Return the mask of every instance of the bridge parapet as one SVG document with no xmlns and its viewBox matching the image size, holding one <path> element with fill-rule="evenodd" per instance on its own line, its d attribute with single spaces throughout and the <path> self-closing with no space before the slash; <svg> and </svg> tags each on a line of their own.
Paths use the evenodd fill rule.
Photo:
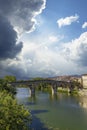
<svg viewBox="0 0 87 130">
<path fill-rule="evenodd" d="M 67 88 L 69 88 L 71 92 L 72 87 L 71 84 L 71 82 L 61 81 L 55 80 L 57 81 L 53 80 L 31 80 L 29 81 L 22 81 L 18 82 L 20 81 L 14 82 L 9 83 L 14 86 L 21 85 L 25 85 L 29 87 L 31 92 L 31 95 L 34 95 L 35 94 L 35 90 L 40 84 L 44 84 L 45 83 L 50 85 L 51 87 L 52 94 L 58 93 L 57 92 L 58 87 Z"/>
</svg>

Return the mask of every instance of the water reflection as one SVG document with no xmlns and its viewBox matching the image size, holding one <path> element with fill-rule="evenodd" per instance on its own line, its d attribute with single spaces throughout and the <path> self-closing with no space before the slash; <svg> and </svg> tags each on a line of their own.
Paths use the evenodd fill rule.
<svg viewBox="0 0 87 130">
<path fill-rule="evenodd" d="M 30 93 L 29 89 L 27 88 L 17 88 L 17 93 L 16 97 L 19 99 L 26 98 L 31 96 Z"/>
<path fill-rule="evenodd" d="M 83 96 L 79 98 L 79 103 L 81 107 L 86 108 L 87 108 L 87 96 Z"/>
<path fill-rule="evenodd" d="M 54 130 L 87 130 L 87 112 L 86 110 L 85 112 L 83 107 L 87 108 L 87 102 L 86 97 L 81 97 L 64 94 L 59 93 L 55 95 L 52 95 L 48 93 L 40 92 L 36 92 L 36 95 L 32 96 L 29 95 L 29 90 L 27 89 L 18 89 L 17 98 L 19 102 L 25 104 L 29 109 L 31 112 L 33 116 L 33 122 L 31 126 L 31 129 L 36 130 L 48 130 L 48 128 Z"/>
<path fill-rule="evenodd" d="M 29 102 L 31 102 L 31 104 L 35 104 L 37 101 L 36 95 L 32 95 L 31 97 L 30 95 Z"/>
<path fill-rule="evenodd" d="M 58 99 L 58 95 L 56 94 L 52 95 L 54 94 L 49 94 L 49 98 L 51 101 L 56 100 Z"/>
</svg>

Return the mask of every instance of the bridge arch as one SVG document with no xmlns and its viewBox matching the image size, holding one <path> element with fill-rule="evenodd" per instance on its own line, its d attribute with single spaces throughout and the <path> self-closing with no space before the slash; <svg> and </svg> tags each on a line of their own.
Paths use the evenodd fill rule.
<svg viewBox="0 0 87 130">
<path fill-rule="evenodd" d="M 10 83 L 10 84 L 15 86 L 20 85 L 25 85 L 30 88 L 30 92 L 31 96 L 34 95 L 35 95 L 35 89 L 41 84 L 49 84 L 51 89 L 51 93 L 54 95 L 55 94 L 57 94 L 58 90 L 59 87 L 66 88 L 68 88 L 68 91 L 71 92 L 72 90 L 72 86 L 71 82 L 62 81 L 48 80 L 31 80 L 29 81 L 19 81 Z M 44 88 L 44 85 L 43 86 Z"/>
</svg>

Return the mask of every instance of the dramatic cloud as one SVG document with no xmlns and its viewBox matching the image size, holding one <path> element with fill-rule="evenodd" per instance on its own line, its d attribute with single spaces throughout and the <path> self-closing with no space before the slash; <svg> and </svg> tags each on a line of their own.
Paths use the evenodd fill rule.
<svg viewBox="0 0 87 130">
<path fill-rule="evenodd" d="M 15 75 L 19 78 L 24 78 L 33 77 L 44 76 L 42 77 L 56 76 L 66 74 L 79 74 L 84 72 L 85 74 L 85 70 L 87 67 L 87 63 L 86 59 L 87 55 L 87 32 L 85 32 L 79 36 L 77 39 L 70 41 L 72 42 L 67 43 L 63 43 L 59 44 L 59 42 L 54 45 L 56 46 L 53 46 L 54 42 L 54 40 L 52 40 L 50 41 L 49 36 L 45 37 L 45 39 L 43 39 L 44 35 L 42 38 L 42 40 L 40 39 L 41 40 L 37 42 L 37 38 L 33 36 L 33 38 L 28 41 L 24 45 L 22 52 L 18 58 L 20 59 L 14 58 L 13 60 L 9 59 L 6 60 L 1 62 L 1 67 L 5 74 L 6 73 Z M 53 44 L 49 44 L 51 43 L 49 42 L 53 42 Z M 85 69 L 82 68 L 86 67 L 85 68 Z M 72 69 L 73 67 L 73 71 Z M 39 44 L 36 44 L 37 43 Z"/>
<path fill-rule="evenodd" d="M 87 67 L 87 59 L 86 61 L 87 57 L 87 32 L 84 32 L 84 33 L 80 35 L 80 37 L 76 39 L 71 42 L 66 44 L 65 46 L 64 44 L 64 53 L 66 57 L 68 60 L 72 60 L 77 64 L 80 66 L 84 66 Z"/>
<path fill-rule="evenodd" d="M 73 16 L 62 18 L 58 20 L 57 19 L 57 23 L 60 29 L 62 26 L 71 25 L 71 23 L 76 22 L 78 20 L 79 16 L 78 15 L 74 15 L 76 16 Z"/>
<path fill-rule="evenodd" d="M 22 42 L 18 43 L 16 43 L 17 41 L 17 34 L 14 30 L 12 25 L 11 25 L 7 19 L 1 16 L 0 17 L 0 59 L 13 58 L 21 51 L 22 47 L 23 47 Z"/>
<path fill-rule="evenodd" d="M 46 36 L 44 40 L 42 36 L 42 41 L 41 38 L 39 42 L 37 42 L 37 37 L 35 41 L 33 40 L 36 38 L 32 37 L 34 38 L 26 42 L 23 47 L 22 52 L 20 56 L 18 61 L 15 57 L 14 60 L 8 59 L 7 61 L 3 62 L 2 63 L 2 67 L 5 67 L 3 68 L 7 73 L 7 71 L 15 75 L 19 78 L 37 77 L 41 76 L 45 77 L 61 75 L 61 74 L 66 73 L 68 74 L 68 69 L 69 71 L 69 75 L 72 69 L 71 68 L 73 67 L 73 63 L 70 61 L 67 62 L 67 61 L 64 56 L 65 55 L 61 55 L 61 51 L 62 51 L 60 47 L 57 48 L 56 43 L 53 47 L 54 41 L 53 42 L 53 44 L 50 44 L 51 40 L 50 42 L 49 35 L 47 38 Z M 73 69 L 73 73 L 75 72 Z M 6 64 L 7 66 L 7 67 L 5 66 Z M 37 43 L 39 44 L 36 44 Z"/>
<path fill-rule="evenodd" d="M 87 22 L 85 22 L 82 26 L 83 30 L 85 28 L 87 28 Z"/>
<path fill-rule="evenodd" d="M 22 42 L 18 44 L 17 42 L 18 38 L 17 36 L 18 34 L 16 33 L 23 33 L 23 31 L 32 31 L 34 29 L 35 21 L 35 16 L 42 12 L 43 9 L 45 8 L 46 0 L 31 0 L 33 1 L 29 0 L 0 0 L 0 57 L 1 59 L 10 58 L 14 58 L 21 50 L 23 46 Z"/>
<path fill-rule="evenodd" d="M 45 27 L 43 32 L 41 29 L 45 26 L 43 26 L 42 25 L 40 29 L 39 28 L 34 32 L 31 34 L 27 34 L 26 36 L 25 32 L 31 32 L 35 29 L 35 25 L 37 24 L 36 16 L 42 12 L 46 5 L 46 0 L 0 0 L 0 76 L 3 76 L 7 74 L 14 75 L 18 78 L 25 78 L 38 76 L 42 76 L 46 77 L 51 76 L 56 76 L 66 74 L 75 74 L 79 72 L 79 68 L 83 68 L 83 66 L 87 67 L 87 60 L 86 62 L 87 54 L 87 32 L 85 32 L 75 39 L 70 42 L 66 43 L 63 41 L 67 41 L 63 39 L 67 36 L 66 34 L 62 35 L 60 30 L 60 35 L 58 31 L 58 29 L 55 33 L 55 27 L 53 31 L 52 28 L 47 27 L 48 25 L 46 21 Z M 68 17 L 62 18 L 57 21 L 59 28 L 63 26 L 69 25 L 73 23 L 74 22 L 78 22 L 79 16 L 77 15 L 76 15 Z M 84 23 L 82 27 L 83 28 L 87 27 L 86 23 Z M 19 34 L 23 34 L 19 40 Z M 17 41 L 21 41 L 22 39 L 23 43 Z M 80 72 L 81 74 L 81 69 Z"/>
<path fill-rule="evenodd" d="M 24 31 L 29 31 L 29 32 L 33 30 L 35 27 L 36 19 L 35 21 L 35 16 L 41 13 L 44 8 L 45 8 L 46 0 L 0 0 L 0 14 L 1 14 L 7 18 L 8 20 L 9 18 L 9 20 L 14 27 L 17 32 L 22 33 Z"/>
<path fill-rule="evenodd" d="M 21 58 L 23 57 L 20 58 L 22 52 L 23 46 L 24 44 L 21 42 L 18 43 L 19 39 L 18 38 L 18 34 L 20 34 L 26 32 L 30 32 L 34 30 L 35 28 L 35 24 L 37 24 L 37 23 L 36 19 L 35 19 L 38 14 L 40 14 L 45 7 L 46 3 L 46 0 L 0 0 L 0 74 L 1 76 L 7 74 L 13 74 L 17 76 L 19 72 L 19 75 L 23 75 L 23 74 L 25 71 L 23 67 L 22 68 L 23 62 L 26 65 L 24 62 L 25 57 Z M 21 52 L 20 54 L 18 53 Z M 17 55 L 18 54 L 20 55 Z"/>
</svg>

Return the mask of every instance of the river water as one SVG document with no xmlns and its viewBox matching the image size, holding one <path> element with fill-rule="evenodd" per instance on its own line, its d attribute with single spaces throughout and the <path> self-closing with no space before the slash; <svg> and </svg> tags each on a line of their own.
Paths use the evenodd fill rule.
<svg viewBox="0 0 87 130">
<path fill-rule="evenodd" d="M 85 96 L 81 97 L 68 95 L 67 94 L 59 93 L 57 95 L 53 96 L 48 93 L 44 92 L 36 92 L 35 96 L 31 97 L 30 98 L 30 93 L 28 88 L 17 88 L 17 93 L 16 97 L 19 103 L 23 104 L 31 111 L 32 115 L 33 121 L 31 126 L 32 130 L 67 130 L 87 130 L 87 97 Z"/>
</svg>

